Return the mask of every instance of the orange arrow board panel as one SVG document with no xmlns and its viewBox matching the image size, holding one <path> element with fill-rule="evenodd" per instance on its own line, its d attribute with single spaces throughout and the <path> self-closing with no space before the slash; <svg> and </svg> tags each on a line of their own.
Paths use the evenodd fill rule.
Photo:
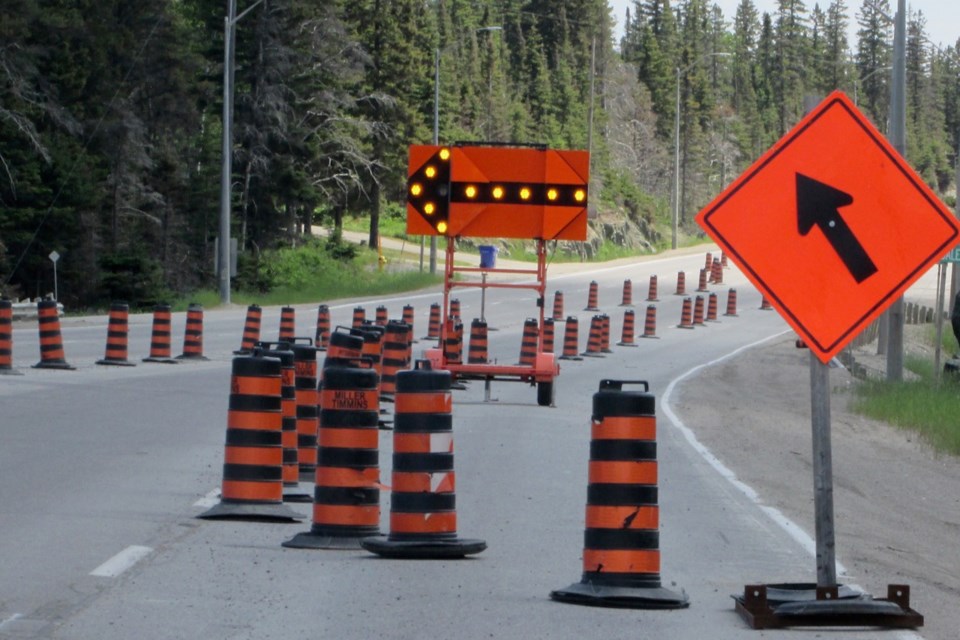
<svg viewBox="0 0 960 640">
<path fill-rule="evenodd" d="M 960 230 L 956 219 L 898 153 L 844 94 L 835 91 L 791 130 L 697 216 L 697 222 L 729 254 L 824 363 L 828 361 L 958 242 Z"/>
<path fill-rule="evenodd" d="M 409 151 L 407 217 L 407 233 L 456 237 L 488 237 L 586 240 L 587 192 L 589 177 L 589 154 L 584 151 L 565 151 L 523 147 L 465 146 L 433 146 L 413 145 Z"/>
</svg>

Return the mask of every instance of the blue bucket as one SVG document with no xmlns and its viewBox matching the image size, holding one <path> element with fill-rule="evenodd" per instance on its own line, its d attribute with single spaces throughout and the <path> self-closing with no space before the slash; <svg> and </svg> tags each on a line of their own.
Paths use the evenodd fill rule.
<svg viewBox="0 0 960 640">
<path fill-rule="evenodd" d="M 495 268 L 496 264 L 496 257 L 498 250 L 497 246 L 483 245 L 479 245 L 480 259 L 480 268 L 491 269 Z"/>
</svg>

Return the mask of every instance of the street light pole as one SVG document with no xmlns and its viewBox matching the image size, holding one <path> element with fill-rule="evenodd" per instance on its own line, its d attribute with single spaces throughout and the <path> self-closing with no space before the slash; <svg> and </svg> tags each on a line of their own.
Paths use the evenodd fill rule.
<svg viewBox="0 0 960 640">
<path fill-rule="evenodd" d="M 439 110 L 440 88 L 440 62 L 442 49 L 438 47 L 435 50 L 434 104 L 433 119 L 433 145 L 439 145 Z M 435 274 L 437 265 L 437 236 L 433 234 L 430 238 L 430 253 L 429 262 L 430 274 Z M 488 31 L 502 31 L 502 26 L 496 25 L 478 28 L 473 31 L 477 33 Z M 450 45 L 458 43 L 459 39 L 450 44 Z"/>
<path fill-rule="evenodd" d="M 681 100 L 681 83 L 682 75 L 706 59 L 713 57 L 728 57 L 733 55 L 727 52 L 713 52 L 701 56 L 685 67 L 676 67 L 676 102 L 675 106 L 674 157 L 673 206 L 673 212 L 671 230 L 671 249 L 678 249 L 678 232 L 680 209 L 680 122 Z"/>
<path fill-rule="evenodd" d="M 224 62 L 222 132 L 222 165 L 217 267 L 219 290 L 221 304 L 231 304 L 230 270 L 230 248 L 231 192 L 232 164 L 232 138 L 235 24 L 264 0 L 257 0 L 239 15 L 236 15 L 236 0 L 228 0 L 228 14 L 225 18 L 224 41 Z"/>
</svg>

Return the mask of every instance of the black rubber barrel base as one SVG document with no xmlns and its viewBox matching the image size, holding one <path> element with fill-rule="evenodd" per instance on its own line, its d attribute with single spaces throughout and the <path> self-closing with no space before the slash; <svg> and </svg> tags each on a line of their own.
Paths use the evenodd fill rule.
<svg viewBox="0 0 960 640">
<path fill-rule="evenodd" d="M 685 592 L 680 593 L 661 587 L 643 588 L 599 585 L 594 583 L 579 582 L 571 585 L 565 589 L 551 592 L 550 597 L 554 600 L 567 603 L 600 607 L 646 609 L 680 609 L 689 607 L 689 600 Z"/>
<path fill-rule="evenodd" d="M 100 365 L 128 366 L 135 366 L 135 363 L 128 360 L 107 359 L 96 360 L 95 364 Z"/>
<path fill-rule="evenodd" d="M 631 343 L 619 342 L 616 344 L 619 346 L 633 347 L 637 347 L 639 346 L 635 343 Z"/>
<path fill-rule="evenodd" d="M 144 362 L 158 363 L 169 364 L 179 364 L 180 361 L 172 358 L 162 357 L 149 357 L 141 359 Z"/>
<path fill-rule="evenodd" d="M 476 539 L 426 540 L 419 541 L 411 540 L 391 540 L 385 536 L 364 538 L 361 542 L 361 546 L 366 550 L 386 558 L 407 559 L 442 559 L 461 558 L 479 553 L 485 550 L 487 546 L 485 541 Z"/>
<path fill-rule="evenodd" d="M 325 533 L 319 534 L 308 531 L 298 534 L 289 540 L 281 543 L 283 547 L 289 548 L 306 549 L 356 550 L 361 548 L 361 540 L 367 535 L 361 536 L 350 536 L 346 535 L 342 536 L 332 535 Z"/>
<path fill-rule="evenodd" d="M 293 522 L 305 519 L 304 515 L 282 504 L 268 503 L 255 503 L 222 502 L 196 517 L 200 519 L 226 519 L 249 520 L 285 521 Z"/>
<path fill-rule="evenodd" d="M 0 368 L 0 375 L 23 375 L 22 371 L 12 368 Z"/>
<path fill-rule="evenodd" d="M 313 500 L 311 493 L 305 492 L 299 485 L 292 487 L 284 487 L 283 501 L 293 503 L 311 503 Z"/>
<path fill-rule="evenodd" d="M 571 356 L 561 355 L 558 359 L 562 360 L 581 361 L 583 360 L 583 358 L 579 356 Z"/>
<path fill-rule="evenodd" d="M 192 360 L 197 361 L 207 361 L 210 359 L 207 357 L 202 355 L 184 354 L 179 355 L 175 358 L 180 361 L 188 361 Z"/>
<path fill-rule="evenodd" d="M 77 369 L 65 361 L 52 361 L 46 362 L 42 361 L 32 366 L 32 368 L 39 369 L 48 369 L 69 370 L 73 370 Z"/>
</svg>

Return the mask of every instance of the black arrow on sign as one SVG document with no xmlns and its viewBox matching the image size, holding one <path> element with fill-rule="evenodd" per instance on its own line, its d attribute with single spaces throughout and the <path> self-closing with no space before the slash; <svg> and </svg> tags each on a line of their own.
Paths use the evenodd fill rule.
<svg viewBox="0 0 960 640">
<path fill-rule="evenodd" d="M 820 229 L 856 281 L 860 283 L 877 272 L 877 268 L 851 230 L 839 213 L 839 208 L 853 203 L 853 196 L 802 174 L 796 173 L 796 181 L 798 230 L 801 236 L 806 236 L 816 224 Z"/>
</svg>

